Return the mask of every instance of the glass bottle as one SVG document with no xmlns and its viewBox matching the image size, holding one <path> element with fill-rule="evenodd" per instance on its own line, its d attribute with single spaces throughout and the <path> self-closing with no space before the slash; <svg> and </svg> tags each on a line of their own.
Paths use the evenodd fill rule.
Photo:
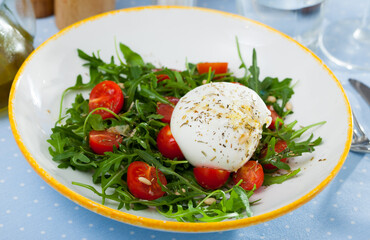
<svg viewBox="0 0 370 240">
<path fill-rule="evenodd" d="M 1 2 L 0 9 L 0 111 L 7 108 L 10 89 L 14 78 L 18 70 L 26 58 L 33 50 L 33 40 L 35 32 L 35 19 L 31 1 L 27 0 L 5 0 Z"/>
</svg>

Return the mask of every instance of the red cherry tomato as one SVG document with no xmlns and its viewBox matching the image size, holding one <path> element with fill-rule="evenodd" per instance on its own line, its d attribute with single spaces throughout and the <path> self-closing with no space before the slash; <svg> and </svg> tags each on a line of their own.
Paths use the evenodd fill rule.
<svg viewBox="0 0 370 240">
<path fill-rule="evenodd" d="M 279 153 L 283 151 L 287 148 L 287 144 L 283 139 L 282 141 L 281 139 L 276 142 L 274 150 L 275 150 L 275 152 Z M 274 169 L 278 168 L 271 164 L 266 164 L 262 166 L 265 169 L 271 170 Z M 265 157 L 267 153 L 267 149 L 263 149 L 262 152 L 262 157 Z M 287 160 L 287 158 L 284 158 L 280 160 L 280 161 L 285 163 Z"/>
<path fill-rule="evenodd" d="M 167 74 L 158 74 L 160 75 L 156 75 L 157 81 L 158 82 L 160 82 L 167 79 L 171 79 L 170 78 Z M 157 72 L 163 70 L 161 69 L 153 69 L 154 72 Z"/>
<path fill-rule="evenodd" d="M 165 116 L 160 120 L 165 123 L 170 123 L 171 118 L 174 107 L 173 107 L 170 105 L 162 103 L 158 103 L 157 106 L 157 113 L 163 116 Z M 177 104 L 179 100 L 178 98 L 169 96 L 170 97 L 166 97 L 169 101 L 175 105 Z"/>
<path fill-rule="evenodd" d="M 113 152 L 113 146 L 119 147 L 119 143 L 122 143 L 123 138 L 121 135 L 105 131 L 99 131 L 91 130 L 89 134 L 89 145 L 92 150 L 96 153 L 101 155 L 105 152 Z"/>
<path fill-rule="evenodd" d="M 278 118 L 282 119 L 281 118 L 277 113 L 272 106 L 273 105 L 268 105 L 267 107 L 270 111 L 271 112 L 271 116 L 272 120 L 271 123 L 268 128 L 272 130 L 276 129 L 275 128 L 276 119 Z M 282 124 L 281 122 L 280 126 Z"/>
<path fill-rule="evenodd" d="M 209 68 L 211 68 L 211 71 L 214 71 L 216 75 L 217 74 L 222 74 L 227 73 L 228 65 L 228 63 L 226 62 L 204 62 L 202 63 L 198 63 L 197 65 L 197 69 L 200 75 L 201 74 L 207 73 L 209 72 Z"/>
<path fill-rule="evenodd" d="M 223 186 L 229 178 L 230 172 L 225 170 L 215 169 L 203 167 L 194 167 L 193 171 L 195 178 L 199 185 L 207 189 L 217 189 Z"/>
<path fill-rule="evenodd" d="M 243 181 L 240 185 L 243 189 L 248 190 L 252 190 L 254 186 L 255 185 L 256 185 L 256 189 L 260 188 L 264 180 L 264 174 L 262 166 L 258 162 L 254 161 L 248 161 L 245 165 L 240 168 L 235 174 L 234 172 L 232 179 L 234 184 L 237 184 L 240 180 L 244 180 Z"/>
<path fill-rule="evenodd" d="M 157 146 L 162 155 L 168 158 L 172 159 L 176 158 L 180 160 L 180 159 L 184 159 L 184 156 L 179 147 L 173 136 L 169 125 L 166 125 L 166 126 L 162 128 L 158 134 L 157 139 Z"/>
<path fill-rule="evenodd" d="M 162 172 L 154 167 L 149 166 L 146 162 L 136 161 L 130 164 L 127 170 L 127 182 L 128 188 L 132 195 L 138 198 L 146 200 L 154 200 L 163 196 L 165 192 L 162 190 L 160 185 L 157 180 L 157 171 L 160 182 L 165 186 L 167 184 L 167 180 Z"/>
<path fill-rule="evenodd" d="M 90 94 L 89 105 L 89 110 L 91 111 L 97 108 L 102 107 L 109 109 L 115 113 L 119 113 L 123 106 L 124 101 L 124 97 L 121 89 L 115 82 L 111 81 L 103 81 L 95 86 L 92 90 Z M 111 118 L 113 115 L 106 111 L 102 110 L 98 110 L 93 114 L 98 114 L 102 116 L 103 119 Z"/>
<path fill-rule="evenodd" d="M 160 74 L 156 76 L 157 80 L 157 82 L 160 82 L 171 78 L 166 74 Z"/>
</svg>

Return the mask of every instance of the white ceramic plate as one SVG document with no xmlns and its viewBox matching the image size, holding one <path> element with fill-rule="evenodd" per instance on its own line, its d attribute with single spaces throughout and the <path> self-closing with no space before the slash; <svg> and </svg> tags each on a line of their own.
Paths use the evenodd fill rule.
<svg viewBox="0 0 370 240">
<path fill-rule="evenodd" d="M 12 129 L 16 140 L 27 160 L 42 178 L 66 197 L 95 212 L 120 221 L 149 228 L 173 231 L 192 232 L 218 231 L 239 228 L 267 221 L 282 215 L 300 206 L 310 200 L 328 184 L 339 171 L 348 153 L 352 136 L 352 123 L 351 112 L 348 100 L 339 82 L 327 67 L 311 52 L 290 38 L 275 30 L 258 23 L 239 16 L 207 9 L 174 7 L 145 7 L 116 11 L 97 16 L 78 23 L 58 33 L 34 51 L 24 64 L 16 77 L 11 93 L 9 107 L 9 115 Z M 60 98 L 63 90 L 74 84 L 78 74 L 85 76 L 88 72 L 77 55 L 76 49 L 79 48 L 90 54 L 99 50 L 102 58 L 108 60 L 110 56 L 115 55 L 115 41 L 124 43 L 143 56 L 145 61 L 171 68 L 184 69 L 186 60 L 190 62 L 211 61 L 228 61 L 230 70 L 240 74 L 238 68 L 240 64 L 235 41 L 236 35 L 239 39 L 240 45 L 246 63 L 250 65 L 252 49 L 256 47 L 261 77 L 272 76 L 281 78 L 290 77 L 296 82 L 295 93 L 292 102 L 295 112 L 292 118 L 297 119 L 301 125 L 307 125 L 325 120 L 327 124 L 314 129 L 314 135 L 323 137 L 323 144 L 312 154 L 307 154 L 290 162 L 293 168 L 301 167 L 302 171 L 294 178 L 279 185 L 273 185 L 256 193 L 254 197 L 263 199 L 253 207 L 254 217 L 217 223 L 180 223 L 170 219 L 166 219 L 154 211 L 118 211 L 112 203 L 105 206 L 100 204 L 100 198 L 88 190 L 72 185 L 72 181 L 91 183 L 91 176 L 69 169 L 65 170 L 59 169 L 49 154 L 47 141 L 58 116 Z M 71 102 L 68 98 L 65 106 Z"/>
</svg>

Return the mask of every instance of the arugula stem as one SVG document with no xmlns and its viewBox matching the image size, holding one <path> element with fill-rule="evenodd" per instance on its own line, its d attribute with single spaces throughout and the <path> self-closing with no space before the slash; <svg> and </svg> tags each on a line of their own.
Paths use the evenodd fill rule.
<svg viewBox="0 0 370 240">
<path fill-rule="evenodd" d="M 115 118 L 120 119 L 120 116 L 115 113 L 109 109 L 108 108 L 100 107 L 98 108 L 97 108 L 91 111 L 87 116 L 84 122 L 83 127 L 83 132 L 86 137 L 87 135 L 86 130 L 86 126 L 89 119 L 91 115 L 95 112 L 99 110 L 103 110 L 108 112 L 112 114 Z"/>
</svg>

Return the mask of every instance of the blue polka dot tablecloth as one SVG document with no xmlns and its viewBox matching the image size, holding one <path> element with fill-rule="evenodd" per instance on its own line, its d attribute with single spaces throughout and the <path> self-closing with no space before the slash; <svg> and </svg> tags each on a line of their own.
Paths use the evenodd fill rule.
<svg viewBox="0 0 370 240">
<path fill-rule="evenodd" d="M 326 188 L 312 200 L 296 210 L 274 220 L 249 227 L 230 231 L 210 233 L 186 234 L 151 230 L 138 227 L 119 222 L 94 213 L 76 204 L 63 196 L 43 181 L 32 169 L 21 153 L 13 137 L 10 127 L 7 113 L 3 111 L 0 115 L 0 240 L 25 239 L 29 240 L 50 239 L 86 240 L 101 239 L 159 239 L 163 240 L 208 239 L 218 240 L 235 239 L 347 239 L 370 240 L 370 154 L 362 154 L 350 152 L 340 172 Z M 353 90 L 348 81 L 348 77 L 357 78 L 370 85 L 370 73 L 341 68 L 332 63 L 317 49 L 313 49 L 316 53 L 327 64 L 342 83 L 347 94 L 354 112 L 370 137 L 370 108 L 362 98 Z M 361 12 L 364 1 L 328 0 L 324 24 L 337 19 L 356 16 Z M 54 16 L 37 20 L 37 33 L 35 37 L 35 46 L 39 45 L 58 31 L 55 25 Z M 236 3 L 232 0 L 198 0 L 196 5 L 236 13 Z M 151 1 L 141 1 L 119 0 L 116 8 L 124 8 L 151 4 Z M 364 53 L 364 62 L 370 60 Z"/>
</svg>

